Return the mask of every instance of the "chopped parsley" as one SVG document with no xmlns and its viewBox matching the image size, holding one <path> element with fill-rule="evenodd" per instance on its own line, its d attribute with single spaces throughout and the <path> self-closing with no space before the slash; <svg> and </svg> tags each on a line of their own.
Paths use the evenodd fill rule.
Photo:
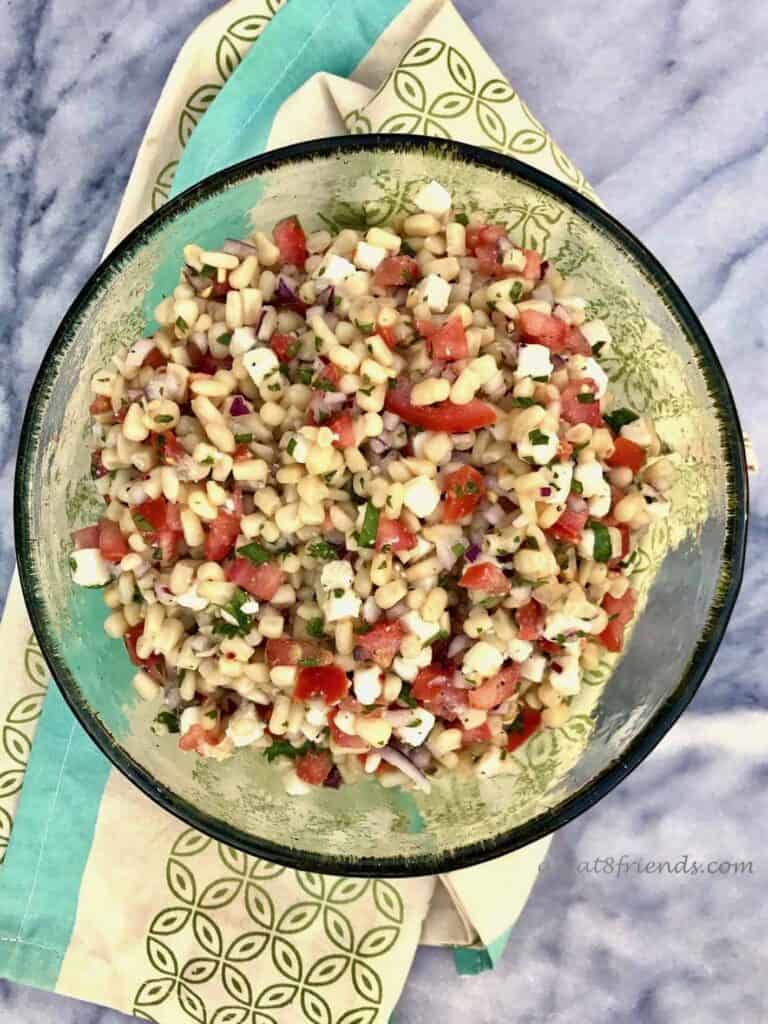
<svg viewBox="0 0 768 1024">
<path fill-rule="evenodd" d="M 512 405 L 519 408 L 527 408 L 536 404 L 535 399 L 530 397 L 521 396 L 513 398 Z"/>
<path fill-rule="evenodd" d="M 145 517 L 135 511 L 132 515 L 133 520 L 138 529 L 142 532 L 154 532 L 155 528 Z"/>
<path fill-rule="evenodd" d="M 173 422 L 174 418 L 172 415 L 159 415 L 155 417 L 155 422 L 163 424 Z"/>
<path fill-rule="evenodd" d="M 307 621 L 305 627 L 307 634 L 316 639 L 321 638 L 324 634 L 324 621 L 322 617 L 317 617 Z"/>
<path fill-rule="evenodd" d="M 293 456 L 294 453 L 297 446 L 297 442 L 296 438 L 291 438 L 288 442 L 286 450 L 289 455 Z"/>
<path fill-rule="evenodd" d="M 223 333 L 216 338 L 217 343 L 223 346 L 227 346 L 230 344 L 232 337 L 232 333 Z"/>
<path fill-rule="evenodd" d="M 450 634 L 447 630 L 439 629 L 429 638 L 422 643 L 422 647 L 429 647 L 436 643 L 449 638 Z"/>
<path fill-rule="evenodd" d="M 531 444 L 535 446 L 547 445 L 549 442 L 549 436 L 537 428 L 529 432 L 528 437 Z"/>
<path fill-rule="evenodd" d="M 188 331 L 189 328 L 187 323 L 182 316 L 178 316 L 175 322 L 176 326 L 182 331 Z"/>
<path fill-rule="evenodd" d="M 169 733 L 178 733 L 180 730 L 178 716 L 170 710 L 162 710 L 156 717 L 154 721 L 158 725 L 166 728 Z"/>
<path fill-rule="evenodd" d="M 411 686 L 409 683 L 403 682 L 398 700 L 403 703 L 408 707 L 413 708 L 417 707 L 418 703 L 415 698 L 411 695 Z"/>
<path fill-rule="evenodd" d="M 367 501 L 366 507 L 362 526 L 357 538 L 359 547 L 372 547 L 374 543 L 378 531 L 380 512 L 371 501 Z"/>
<path fill-rule="evenodd" d="M 593 557 L 595 561 L 605 563 L 609 561 L 612 555 L 612 545 L 608 529 L 605 525 L 595 522 L 591 522 L 587 525 L 592 529 L 594 536 L 594 546 Z"/>
<path fill-rule="evenodd" d="M 315 745 L 308 741 L 299 747 L 294 747 L 288 740 L 282 739 L 273 739 L 272 744 L 264 751 L 264 755 L 269 762 L 273 761 L 276 757 L 283 756 L 294 759 L 314 750 Z"/>
<path fill-rule="evenodd" d="M 454 216 L 454 220 L 464 226 L 468 226 L 469 222 L 468 216 L 464 213 L 455 213 Z"/>
<path fill-rule="evenodd" d="M 578 495 L 583 495 L 583 486 L 581 482 L 574 479 L 571 483 L 571 493 Z"/>
<path fill-rule="evenodd" d="M 237 549 L 237 554 L 246 558 L 256 566 L 264 564 L 270 561 L 272 554 L 263 545 L 258 542 L 254 541 L 243 546 Z"/>
<path fill-rule="evenodd" d="M 466 549 L 464 545 L 458 542 L 453 544 L 451 548 L 452 553 L 458 558 L 463 556 Z"/>
<path fill-rule="evenodd" d="M 235 442 L 238 444 L 250 444 L 253 440 L 253 433 L 242 433 L 235 435 Z"/>
<path fill-rule="evenodd" d="M 336 559 L 338 552 L 329 542 L 322 540 L 318 540 L 309 544 L 307 550 L 311 557 L 319 560 L 328 561 Z"/>
<path fill-rule="evenodd" d="M 628 408 L 623 407 L 611 412 L 605 413 L 603 417 L 615 434 L 619 433 L 622 427 L 636 421 L 640 417 Z"/>
<path fill-rule="evenodd" d="M 306 385 L 312 385 L 313 374 L 311 369 L 307 368 L 300 368 L 297 375 L 299 383 Z"/>
<path fill-rule="evenodd" d="M 576 396 L 579 403 L 584 404 L 592 404 L 597 401 L 596 395 L 591 392 L 582 392 Z"/>
</svg>

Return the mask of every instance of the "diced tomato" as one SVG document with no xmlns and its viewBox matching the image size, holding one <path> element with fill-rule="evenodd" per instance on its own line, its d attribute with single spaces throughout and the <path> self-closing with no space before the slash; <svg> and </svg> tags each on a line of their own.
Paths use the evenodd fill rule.
<svg viewBox="0 0 768 1024">
<path fill-rule="evenodd" d="M 223 281 L 214 281 L 211 286 L 211 297 L 215 299 L 225 297 L 230 290 L 233 290 L 227 279 Z"/>
<path fill-rule="evenodd" d="M 174 432 L 170 430 L 161 434 L 154 435 L 159 454 L 162 462 L 167 465 L 178 465 L 181 460 L 188 454 L 176 436 Z"/>
<path fill-rule="evenodd" d="M 178 747 L 185 752 L 193 750 L 200 754 L 205 744 L 212 746 L 218 745 L 226 734 L 218 722 L 212 728 L 207 729 L 201 724 L 195 724 L 180 737 Z"/>
<path fill-rule="evenodd" d="M 416 536 L 399 520 L 394 520 L 381 515 L 379 521 L 375 544 L 376 551 L 388 550 L 394 552 L 412 549 L 416 544 Z"/>
<path fill-rule="evenodd" d="M 333 418 L 328 424 L 329 428 L 335 436 L 333 443 L 335 448 L 343 449 L 355 446 L 355 439 L 354 422 L 350 413 L 340 413 Z"/>
<path fill-rule="evenodd" d="M 483 276 L 501 279 L 515 274 L 514 268 L 503 266 L 501 253 L 495 244 L 491 245 L 480 244 L 475 248 L 475 257 L 477 261 L 477 270 Z"/>
<path fill-rule="evenodd" d="M 406 255 L 385 257 L 379 264 L 374 273 L 374 284 L 381 287 L 397 287 L 410 286 L 420 279 L 421 273 L 419 265 L 415 259 Z"/>
<path fill-rule="evenodd" d="M 321 665 L 331 664 L 333 660 L 331 652 L 310 640 L 300 640 L 282 637 L 268 640 L 266 646 L 267 663 L 272 667 L 279 665 L 295 666 L 302 662 L 311 662 Z"/>
<path fill-rule="evenodd" d="M 406 631 L 399 620 L 387 621 L 382 619 L 373 626 L 368 632 L 355 636 L 355 646 L 363 651 L 364 656 L 372 660 L 382 668 L 388 668 L 396 655 Z"/>
<path fill-rule="evenodd" d="M 142 366 L 148 366 L 156 369 L 166 365 L 167 363 L 167 359 L 157 347 L 153 347 L 149 352 L 143 361 Z"/>
<path fill-rule="evenodd" d="M 291 216 L 280 221 L 273 227 L 273 237 L 280 251 L 280 259 L 283 264 L 291 264 L 303 270 L 308 253 L 306 243 L 306 237 L 297 217 Z"/>
<path fill-rule="evenodd" d="M 161 660 L 160 655 L 152 654 L 147 658 L 143 659 L 137 654 L 137 642 L 143 633 L 144 627 L 143 621 L 128 629 L 123 638 L 131 662 L 138 667 L 141 667 L 151 673 L 155 672 Z"/>
<path fill-rule="evenodd" d="M 537 641 L 538 646 L 546 653 L 553 656 L 563 655 L 565 649 L 560 645 L 543 637 L 539 637 Z"/>
<path fill-rule="evenodd" d="M 460 711 L 467 707 L 467 690 L 453 685 L 455 670 L 449 667 L 432 664 L 419 671 L 412 685 L 411 695 L 435 715 L 442 718 L 452 720 L 456 719 Z"/>
<path fill-rule="evenodd" d="M 599 637 L 600 641 L 608 651 L 616 653 L 623 651 L 625 627 L 631 622 L 635 612 L 636 593 L 630 587 L 621 598 L 615 598 L 608 594 L 603 598 L 602 607 L 609 616 L 609 624 Z"/>
<path fill-rule="evenodd" d="M 591 355 L 592 351 L 591 345 L 579 328 L 574 325 L 568 328 L 563 347 L 563 351 L 570 354 L 574 354 Z"/>
<path fill-rule="evenodd" d="M 445 495 L 443 517 L 445 523 L 455 523 L 472 514 L 485 493 L 484 478 L 477 470 L 469 466 L 463 466 L 446 476 L 443 482 L 443 490 Z"/>
<path fill-rule="evenodd" d="M 526 279 L 533 280 L 539 280 L 542 276 L 542 261 L 541 256 L 536 250 L 522 249 L 526 259 L 526 264 L 522 274 Z"/>
<path fill-rule="evenodd" d="M 382 325 L 379 323 L 376 327 L 376 332 L 385 342 L 390 349 L 394 349 L 397 345 L 397 338 L 395 332 L 394 327 Z"/>
<path fill-rule="evenodd" d="M 132 514 L 140 517 L 144 520 L 156 531 L 165 528 L 166 524 L 166 499 L 162 497 L 154 499 L 148 499 L 131 509 Z M 141 532 L 148 532 L 145 526 Z"/>
<path fill-rule="evenodd" d="M 232 454 L 233 461 L 240 461 L 251 458 L 253 454 L 248 444 L 246 443 L 241 443 L 236 445 L 234 452 Z"/>
<path fill-rule="evenodd" d="M 472 590 L 480 590 L 492 594 L 504 594 L 510 592 L 510 582 L 499 567 L 489 562 L 482 562 L 470 566 L 466 568 L 459 582 L 459 586 Z"/>
<path fill-rule="evenodd" d="M 645 460 L 645 450 L 639 445 L 632 441 L 622 437 L 616 437 L 614 444 L 614 450 L 611 456 L 605 460 L 610 467 L 625 467 L 630 469 L 634 476 L 641 469 Z"/>
<path fill-rule="evenodd" d="M 537 731 L 541 723 L 541 711 L 527 707 L 523 707 L 519 716 L 514 725 L 513 729 L 508 733 L 507 748 L 508 752 L 514 750 L 521 746 L 531 735 Z"/>
<path fill-rule="evenodd" d="M 576 512 L 566 508 L 554 525 L 547 532 L 555 539 L 574 544 L 578 543 L 581 538 L 583 530 L 589 516 L 588 511 Z"/>
<path fill-rule="evenodd" d="M 516 609 L 514 614 L 518 627 L 518 638 L 525 641 L 535 641 L 540 635 L 544 620 L 543 608 L 532 598 L 528 603 Z"/>
<path fill-rule="evenodd" d="M 428 321 L 417 321 L 417 329 L 428 341 L 428 345 L 433 359 L 447 361 L 458 360 L 468 358 L 469 350 L 465 330 L 460 317 L 452 316 L 443 326 L 434 325 Z"/>
<path fill-rule="evenodd" d="M 341 374 L 339 368 L 333 363 L 323 360 L 323 367 L 317 374 L 313 382 L 313 387 L 319 390 L 336 390 L 340 380 Z M 326 382 L 331 387 L 317 387 L 322 382 Z"/>
<path fill-rule="evenodd" d="M 298 351 L 300 346 L 297 338 L 292 335 L 275 332 L 270 339 L 270 346 L 277 356 L 280 363 L 287 363 L 294 358 Z"/>
<path fill-rule="evenodd" d="M 466 232 L 466 244 L 469 251 L 471 252 L 476 250 L 478 246 L 495 246 L 499 238 L 507 238 L 507 230 L 503 225 L 495 224 L 489 225 L 480 225 L 467 227 Z"/>
<path fill-rule="evenodd" d="M 109 561 L 118 561 L 128 554 L 130 550 L 126 539 L 123 535 L 118 524 L 104 517 L 99 524 L 99 546 L 102 556 Z"/>
<path fill-rule="evenodd" d="M 546 346 L 554 353 L 559 353 L 563 351 L 568 327 L 563 321 L 555 317 L 532 310 L 523 310 L 520 314 L 518 325 L 521 335 L 525 341 Z"/>
<path fill-rule="evenodd" d="M 228 567 L 226 576 L 229 581 L 234 583 L 258 599 L 265 601 L 271 600 L 285 579 L 285 572 L 277 566 L 269 563 L 254 565 L 248 558 L 236 557 Z"/>
<path fill-rule="evenodd" d="M 219 562 L 229 554 L 233 547 L 239 532 L 240 515 L 235 512 L 229 512 L 222 508 L 219 508 L 216 519 L 212 523 L 205 537 L 204 552 L 206 560 Z"/>
<path fill-rule="evenodd" d="M 563 390 L 560 397 L 562 418 L 572 424 L 585 423 L 593 427 L 601 426 L 603 422 L 597 395 L 598 387 L 594 380 L 590 378 L 584 378 L 578 381 L 571 381 Z M 585 398 L 591 393 L 593 397 L 593 401 L 582 401 L 581 398 Z"/>
<path fill-rule="evenodd" d="M 410 401 L 410 386 L 401 384 L 387 391 L 385 409 L 398 415 L 404 422 L 437 432 L 463 433 L 496 423 L 496 412 L 491 405 L 476 399 L 462 405 L 446 401 L 429 406 L 413 406 Z"/>
<path fill-rule="evenodd" d="M 479 686 L 468 691 L 468 698 L 470 706 L 487 710 L 497 707 L 504 701 L 508 699 L 516 689 L 521 673 L 521 668 L 519 664 L 512 662 Z"/>
<path fill-rule="evenodd" d="M 99 548 L 100 526 L 97 524 L 91 526 L 82 528 L 76 531 L 71 534 L 74 545 L 77 550 Z"/>
<path fill-rule="evenodd" d="M 573 455 L 573 447 L 572 443 L 565 439 L 560 439 L 556 455 L 557 460 L 562 461 L 567 461 Z"/>
<path fill-rule="evenodd" d="M 470 729 L 462 729 L 462 746 L 468 746 L 476 743 L 487 742 L 492 739 L 492 732 L 488 720 L 481 725 Z"/>
<path fill-rule="evenodd" d="M 89 409 L 92 416 L 101 415 L 112 411 L 112 407 L 110 398 L 99 395 L 91 403 Z"/>
<path fill-rule="evenodd" d="M 304 667 L 299 670 L 297 681 L 294 688 L 293 697 L 297 700 L 308 700 L 314 697 L 322 697 L 327 705 L 337 703 L 345 697 L 349 688 L 349 680 L 346 673 L 337 665 L 332 665 Z"/>
<path fill-rule="evenodd" d="M 313 752 L 308 752 L 297 759 L 296 766 L 296 773 L 299 778 L 311 785 L 322 785 L 333 767 L 333 762 L 329 752 L 324 750 Z"/>
<path fill-rule="evenodd" d="M 153 545 L 159 547 L 161 560 L 166 565 L 171 563 L 176 560 L 182 535 L 180 531 L 165 528 L 156 532 L 151 541 Z"/>
</svg>

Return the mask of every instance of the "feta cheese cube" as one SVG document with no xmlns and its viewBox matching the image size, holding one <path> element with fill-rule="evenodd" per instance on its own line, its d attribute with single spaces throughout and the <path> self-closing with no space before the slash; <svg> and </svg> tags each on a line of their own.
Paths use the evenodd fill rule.
<svg viewBox="0 0 768 1024">
<path fill-rule="evenodd" d="M 263 737 L 266 726 L 258 715 L 254 704 L 249 701 L 243 704 L 232 714 L 227 727 L 226 734 L 236 747 L 248 746 Z"/>
<path fill-rule="evenodd" d="M 445 216 L 451 208 L 452 198 L 449 192 L 436 180 L 432 180 L 418 191 L 414 198 L 414 204 L 422 211 L 433 215 L 439 218 Z"/>
<path fill-rule="evenodd" d="M 520 249 L 514 247 L 504 251 L 502 257 L 502 265 L 513 270 L 520 272 L 524 271 L 526 266 L 527 260 L 524 252 Z"/>
<path fill-rule="evenodd" d="M 477 642 L 465 652 L 462 664 L 463 673 L 470 682 L 479 683 L 499 671 L 503 662 L 503 655 L 493 644 L 482 640 Z"/>
<path fill-rule="evenodd" d="M 421 746 L 426 740 L 435 724 L 435 716 L 424 707 L 415 707 L 412 712 L 412 718 L 408 725 L 398 727 L 394 729 L 395 736 L 402 742 L 414 747 Z"/>
<path fill-rule="evenodd" d="M 542 655 L 531 655 L 522 665 L 521 673 L 523 678 L 536 682 L 540 682 L 543 680 L 545 671 L 547 664 L 547 659 Z"/>
<path fill-rule="evenodd" d="M 196 585 L 193 585 L 190 589 L 176 597 L 176 603 L 181 606 L 196 611 L 200 611 L 204 609 L 208 606 L 208 600 L 200 596 L 197 592 Z"/>
<path fill-rule="evenodd" d="M 555 660 L 549 674 L 549 684 L 561 693 L 568 695 L 576 694 L 580 688 L 580 673 L 579 658 L 577 654 L 563 656 Z"/>
<path fill-rule="evenodd" d="M 305 464 L 308 453 L 308 447 L 305 439 L 300 436 L 294 436 L 293 441 L 294 442 L 291 446 L 291 457 L 298 463 Z"/>
<path fill-rule="evenodd" d="M 589 528 L 585 528 L 582 532 L 582 536 L 578 543 L 577 552 L 580 557 L 590 560 L 594 559 L 594 547 L 595 539 L 593 530 Z"/>
<path fill-rule="evenodd" d="M 431 311 L 441 313 L 446 312 L 450 296 L 451 284 L 435 273 L 429 273 L 420 283 L 417 289 L 423 302 L 427 304 Z"/>
<path fill-rule="evenodd" d="M 380 696 L 382 691 L 381 670 L 376 664 L 367 668 L 356 669 L 353 674 L 353 686 L 356 698 L 364 705 L 373 704 Z"/>
<path fill-rule="evenodd" d="M 550 356 L 550 350 L 546 346 L 537 344 L 526 344 L 520 346 L 518 354 L 518 362 L 514 374 L 515 378 L 520 379 L 526 377 L 538 378 L 543 377 L 550 378 L 553 368 Z"/>
<path fill-rule="evenodd" d="M 355 263 L 359 268 L 372 271 L 376 269 L 381 262 L 387 255 L 387 250 L 383 247 L 372 245 L 364 241 L 360 241 L 356 248 L 354 258 Z"/>
<path fill-rule="evenodd" d="M 324 609 L 325 617 L 327 622 L 333 622 L 340 621 L 347 618 L 355 618 L 359 615 L 362 602 L 360 597 L 350 591 L 345 591 L 342 596 L 338 597 L 334 595 L 330 596 L 325 604 Z"/>
<path fill-rule="evenodd" d="M 611 504 L 611 492 L 610 485 L 605 480 L 601 489 L 594 494 L 588 501 L 588 506 L 590 514 L 596 518 L 601 518 L 609 513 Z"/>
<path fill-rule="evenodd" d="M 422 536 L 418 536 L 414 547 L 396 552 L 396 556 L 403 564 L 407 564 L 419 561 L 432 551 L 433 545 Z"/>
<path fill-rule="evenodd" d="M 257 341 L 255 330 L 249 326 L 242 326 L 234 329 L 229 347 L 230 353 L 234 356 L 242 355 L 251 349 L 256 345 Z"/>
<path fill-rule="evenodd" d="M 571 462 L 563 462 L 552 465 L 548 471 L 551 493 L 547 496 L 542 494 L 540 501 L 559 505 L 565 503 L 570 493 L 573 475 L 573 466 Z"/>
<path fill-rule="evenodd" d="M 345 560 L 334 560 L 325 564 L 321 572 L 321 585 L 327 591 L 332 591 L 336 589 L 341 589 L 346 591 L 352 588 L 354 581 L 354 571 L 350 563 Z"/>
<path fill-rule="evenodd" d="M 440 491 L 436 483 L 432 478 L 425 476 L 417 476 L 406 482 L 404 486 L 403 503 L 407 508 L 420 518 L 426 518 L 434 511 L 440 500 Z"/>
<path fill-rule="evenodd" d="M 70 556 L 70 561 L 73 581 L 79 586 L 88 587 L 100 587 L 109 582 L 112 577 L 109 566 L 98 548 L 84 548 L 73 551 Z"/>
<path fill-rule="evenodd" d="M 392 666 L 395 672 L 400 678 L 410 682 L 414 680 L 420 669 L 425 667 L 431 663 L 432 655 L 431 649 L 427 647 L 423 649 L 420 653 L 413 658 L 408 659 L 398 656 L 394 659 Z"/>
<path fill-rule="evenodd" d="M 646 417 L 640 417 L 636 420 L 623 426 L 620 431 L 621 436 L 645 448 L 649 447 L 653 442 L 653 432 Z"/>
<path fill-rule="evenodd" d="M 421 617 L 417 611 L 413 610 L 402 616 L 401 620 L 408 630 L 416 636 L 422 644 L 432 638 L 435 634 L 438 628 L 436 623 L 427 622 Z"/>
<path fill-rule="evenodd" d="M 581 379 L 586 378 L 591 378 L 597 385 L 598 390 L 597 392 L 598 398 L 602 398 L 606 392 L 608 384 L 608 376 L 598 362 L 592 356 L 588 357 L 581 355 L 575 355 L 570 357 L 569 362 L 569 367 L 579 373 Z"/>
<path fill-rule="evenodd" d="M 356 271 L 355 265 L 348 260 L 336 254 L 331 254 L 325 261 L 324 259 L 313 275 L 316 278 L 321 278 L 328 281 L 333 284 L 338 284 Z"/>
<path fill-rule="evenodd" d="M 533 652 L 533 645 L 528 641 L 516 637 L 507 641 L 506 648 L 506 652 L 508 657 L 515 662 L 522 663 L 526 662 Z"/>
<path fill-rule="evenodd" d="M 588 498 L 602 492 L 606 483 L 603 476 L 603 470 L 599 462 L 593 460 L 592 462 L 584 463 L 577 465 L 573 474 L 577 482 L 581 484 L 583 497 Z"/>
<path fill-rule="evenodd" d="M 314 726 L 321 727 L 327 725 L 328 712 L 328 708 L 324 701 L 320 698 L 315 698 L 307 701 L 305 718 L 307 722 Z"/>
<path fill-rule="evenodd" d="M 276 371 L 279 367 L 279 361 L 276 354 L 271 348 L 265 346 L 251 349 L 243 355 L 243 365 L 254 383 L 258 386 L 268 375 Z"/>
<path fill-rule="evenodd" d="M 581 332 L 586 338 L 592 347 L 598 344 L 602 344 L 601 354 L 605 353 L 607 347 L 611 345 L 612 341 L 610 332 L 604 321 L 600 319 L 595 319 L 582 324 L 580 327 Z"/>
<path fill-rule="evenodd" d="M 518 454 L 521 459 L 532 459 L 537 465 L 546 465 L 555 458 L 559 445 L 559 439 L 556 434 L 537 429 L 532 431 L 521 441 L 517 443 Z M 533 440 L 530 435 L 534 435 Z"/>
<path fill-rule="evenodd" d="M 179 729 L 182 736 L 194 726 L 202 723 L 202 712 L 199 706 L 190 706 L 183 710 L 180 716 Z"/>
</svg>

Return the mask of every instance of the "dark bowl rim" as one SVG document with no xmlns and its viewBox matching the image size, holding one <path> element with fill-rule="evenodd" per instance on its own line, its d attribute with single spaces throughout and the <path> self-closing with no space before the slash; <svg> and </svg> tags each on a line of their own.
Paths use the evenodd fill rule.
<svg viewBox="0 0 768 1024">
<path fill-rule="evenodd" d="M 738 413 L 720 361 L 699 319 L 670 275 L 638 238 L 609 213 L 566 184 L 514 158 L 465 143 L 420 135 L 379 134 L 331 137 L 294 144 L 252 157 L 215 173 L 170 200 L 133 229 L 99 264 L 66 312 L 44 356 L 32 387 L 21 430 L 14 486 L 14 526 L 18 568 L 24 600 L 45 660 L 62 694 L 88 736 L 120 772 L 163 809 L 217 840 L 255 856 L 301 870 L 353 876 L 411 877 L 461 869 L 513 852 L 559 829 L 601 800 L 648 756 L 689 704 L 716 654 L 736 601 L 743 576 L 748 514 L 747 468 Z M 71 328 L 118 264 L 160 226 L 200 201 L 251 175 L 314 157 L 377 150 L 434 150 L 520 179 L 556 197 L 617 242 L 655 284 L 701 358 L 700 366 L 720 419 L 723 451 L 726 457 L 728 496 L 720 582 L 709 609 L 709 619 L 678 685 L 642 731 L 616 759 L 583 788 L 559 805 L 507 833 L 440 854 L 409 857 L 365 857 L 350 859 L 297 850 L 248 835 L 205 814 L 160 784 L 120 748 L 78 695 L 77 685 L 48 637 L 46 618 L 35 594 L 33 576 L 29 569 L 33 542 L 25 499 L 31 477 L 31 460 L 23 454 L 34 442 L 37 424 L 45 412 L 49 381 L 55 379 L 57 356 L 69 344 Z"/>
</svg>

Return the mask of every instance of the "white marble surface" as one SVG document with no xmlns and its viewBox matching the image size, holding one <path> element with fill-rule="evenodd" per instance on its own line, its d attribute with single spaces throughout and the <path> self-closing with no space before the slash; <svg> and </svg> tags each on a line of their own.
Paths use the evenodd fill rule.
<svg viewBox="0 0 768 1024">
<path fill-rule="evenodd" d="M 768 1019 L 765 823 L 768 816 L 764 653 L 766 646 L 768 473 L 754 481 L 749 565 L 744 589 L 725 643 L 691 708 L 648 761 L 596 808 L 560 833 L 502 962 L 495 973 L 459 979 L 447 952 L 421 950 L 394 1020 L 399 1024 L 431 1021 L 526 1024 L 584 1021 L 588 1024 L 760 1024 Z M 768 437 L 765 272 L 768 255 L 768 118 L 766 114 L 768 5 L 759 0 L 571 0 L 556 6 L 509 0 L 458 0 L 462 13 L 529 104 L 594 183 L 604 200 L 660 257 L 700 312 L 725 365 L 746 427 L 760 451 Z M 5 190 L 0 216 L 0 593 L 4 594 L 12 564 L 11 487 L 18 427 L 32 377 L 60 317 L 99 258 L 147 118 L 182 39 L 215 4 L 208 0 L 159 3 L 146 0 L 4 0 L 0 36 L 3 114 L 0 124 L 0 164 Z M 118 1024 L 119 1014 L 0 981 L 0 1020 L 14 1024 Z M 631 859 L 752 861 L 752 873 L 715 875 L 586 874 L 583 862 L 624 853 Z"/>
</svg>

